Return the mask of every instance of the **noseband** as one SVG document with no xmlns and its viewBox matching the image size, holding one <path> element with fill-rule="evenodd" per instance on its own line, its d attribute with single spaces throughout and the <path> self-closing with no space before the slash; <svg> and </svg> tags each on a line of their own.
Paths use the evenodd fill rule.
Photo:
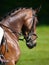
<svg viewBox="0 0 49 65">
<path fill-rule="evenodd" d="M 33 41 L 37 39 L 39 37 L 37 35 L 31 32 L 30 32 L 27 37 L 25 36 L 26 41 L 29 42 L 31 39 L 32 34 L 34 37 L 35 35 L 35 39 L 31 40 Z"/>
</svg>

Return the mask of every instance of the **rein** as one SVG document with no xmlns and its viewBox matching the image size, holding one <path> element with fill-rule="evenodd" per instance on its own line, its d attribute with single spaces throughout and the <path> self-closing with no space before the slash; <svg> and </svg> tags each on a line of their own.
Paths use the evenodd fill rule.
<svg viewBox="0 0 49 65">
<path fill-rule="evenodd" d="M 17 33 L 18 35 L 22 35 L 21 31 L 20 33 L 15 31 L 11 28 L 1 23 L 0 22 L 0 26 L 5 27 L 11 30 L 13 34 L 14 32 L 14 34 Z"/>
</svg>

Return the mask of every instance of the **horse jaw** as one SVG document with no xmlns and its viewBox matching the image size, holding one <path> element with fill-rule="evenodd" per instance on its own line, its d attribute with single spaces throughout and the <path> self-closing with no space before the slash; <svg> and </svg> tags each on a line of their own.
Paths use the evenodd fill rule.
<svg viewBox="0 0 49 65">
<path fill-rule="evenodd" d="M 1 42 L 4 34 L 4 31 L 2 27 L 0 27 L 0 44 L 1 46 Z"/>
</svg>

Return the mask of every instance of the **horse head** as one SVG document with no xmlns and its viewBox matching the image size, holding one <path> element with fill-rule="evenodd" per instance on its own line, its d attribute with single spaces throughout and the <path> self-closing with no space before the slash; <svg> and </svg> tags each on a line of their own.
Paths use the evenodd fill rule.
<svg viewBox="0 0 49 65">
<path fill-rule="evenodd" d="M 37 11 L 36 10 L 28 9 L 27 13 L 29 14 L 27 16 L 26 14 L 25 21 L 25 22 L 22 29 L 23 34 L 26 41 L 26 44 L 30 49 L 36 46 L 36 41 L 37 37 L 36 32 L 36 25 L 38 20 L 37 19 L 37 14 L 36 16 Z"/>
</svg>

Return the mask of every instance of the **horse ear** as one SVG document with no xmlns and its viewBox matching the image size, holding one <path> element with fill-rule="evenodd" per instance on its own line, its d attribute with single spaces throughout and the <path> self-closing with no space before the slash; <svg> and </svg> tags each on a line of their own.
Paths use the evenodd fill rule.
<svg viewBox="0 0 49 65">
<path fill-rule="evenodd" d="M 41 6 L 40 4 L 40 7 L 35 9 L 36 14 L 37 13 L 40 12 Z"/>
</svg>

